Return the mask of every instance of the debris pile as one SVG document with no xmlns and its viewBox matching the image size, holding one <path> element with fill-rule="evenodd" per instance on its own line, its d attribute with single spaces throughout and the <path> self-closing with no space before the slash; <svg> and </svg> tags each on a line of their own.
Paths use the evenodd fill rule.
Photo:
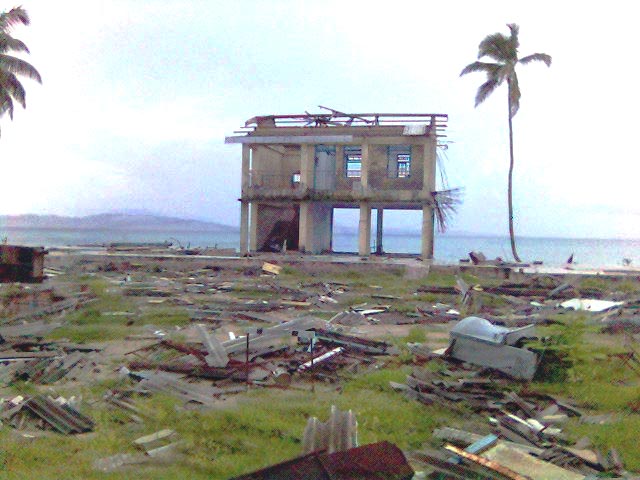
<svg viewBox="0 0 640 480">
<path fill-rule="evenodd" d="M 16 429 L 23 430 L 48 429 L 64 434 L 72 434 L 88 432 L 94 430 L 94 423 L 92 419 L 80 413 L 73 405 L 72 399 L 68 400 L 62 397 L 54 398 L 40 395 L 24 397 L 20 396 L 4 401 L 0 404 L 0 417 Z"/>
<path fill-rule="evenodd" d="M 342 372 L 355 373 L 375 366 L 377 357 L 395 353 L 395 348 L 385 342 L 371 340 L 330 330 L 327 322 L 308 316 L 266 328 L 250 329 L 245 336 L 221 342 L 201 324 L 196 325 L 202 342 L 183 343 L 166 339 L 128 353 L 135 358 L 129 361 L 125 373 L 140 383 L 136 391 L 162 391 L 173 395 L 187 402 L 194 402 L 206 405 L 223 395 L 245 391 L 248 385 L 282 387 L 291 383 L 293 377 L 301 379 L 318 379 L 329 382 L 337 382 Z M 192 381 L 199 380 L 214 380 L 215 384 L 201 385 Z M 186 382 L 183 376 L 189 378 L 192 382 Z"/>
<path fill-rule="evenodd" d="M 556 478 L 579 479 L 589 475 L 610 474 L 624 474 L 624 465 L 617 451 L 613 449 L 607 453 L 594 449 L 587 438 L 576 444 L 569 443 L 560 426 L 572 417 L 589 421 L 589 417 L 580 409 L 551 395 L 524 389 L 519 394 L 514 391 L 513 381 L 492 371 L 465 368 L 439 358 L 441 373 L 425 368 L 415 368 L 403 384 L 391 383 L 393 389 L 404 392 L 407 397 L 429 405 L 435 404 L 467 416 L 468 423 L 485 424 L 490 433 L 482 435 L 450 428 L 436 429 L 433 437 L 446 441 L 445 451 L 431 450 L 412 454 L 412 459 L 429 469 L 456 478 L 482 474 L 486 478 L 504 478 L 505 474 L 507 478 Z M 469 418 L 469 409 L 477 418 Z"/>
</svg>

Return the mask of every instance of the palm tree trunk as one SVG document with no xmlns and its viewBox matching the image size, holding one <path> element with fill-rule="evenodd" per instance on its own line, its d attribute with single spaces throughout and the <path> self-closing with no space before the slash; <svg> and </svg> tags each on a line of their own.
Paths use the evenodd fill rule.
<svg viewBox="0 0 640 480">
<path fill-rule="evenodd" d="M 508 116 L 509 122 L 509 135 L 510 157 L 510 162 L 508 178 L 508 205 L 509 225 L 509 229 L 511 248 L 514 259 L 517 262 L 522 262 L 517 252 L 516 248 L 513 221 L 513 212 L 512 189 L 512 183 L 514 163 L 513 132 L 512 124 L 511 85 L 509 82 L 508 108 L 509 108 Z"/>
</svg>

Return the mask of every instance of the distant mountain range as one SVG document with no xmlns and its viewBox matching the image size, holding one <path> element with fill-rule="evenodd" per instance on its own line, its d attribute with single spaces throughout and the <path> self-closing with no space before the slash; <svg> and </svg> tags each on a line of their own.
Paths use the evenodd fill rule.
<svg viewBox="0 0 640 480">
<path fill-rule="evenodd" d="M 0 215 L 0 228 L 32 228 L 45 229 L 102 230 L 157 231 L 161 230 L 182 231 L 227 232 L 237 231 L 238 227 L 211 222 L 143 213 L 138 214 L 124 213 L 107 213 L 80 217 L 26 214 L 22 215 Z"/>
</svg>

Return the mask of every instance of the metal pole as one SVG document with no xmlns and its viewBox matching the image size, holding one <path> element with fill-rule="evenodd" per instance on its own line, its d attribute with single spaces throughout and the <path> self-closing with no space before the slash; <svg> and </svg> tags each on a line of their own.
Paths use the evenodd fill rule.
<svg viewBox="0 0 640 480">
<path fill-rule="evenodd" d="M 246 348 L 245 365 L 246 377 L 246 381 L 247 391 L 249 388 L 249 348 L 250 334 L 251 333 L 247 332 L 246 339 Z"/>
<path fill-rule="evenodd" d="M 315 334 L 311 339 L 310 354 L 311 352 L 311 363 L 310 367 L 311 375 L 312 389 L 311 389 L 314 394 L 315 390 L 315 385 L 313 369 L 314 365 L 314 346 Z"/>
</svg>

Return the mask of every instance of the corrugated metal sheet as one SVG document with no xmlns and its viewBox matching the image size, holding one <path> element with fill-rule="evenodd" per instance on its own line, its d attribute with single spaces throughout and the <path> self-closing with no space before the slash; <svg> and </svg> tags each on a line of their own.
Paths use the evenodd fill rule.
<svg viewBox="0 0 640 480">
<path fill-rule="evenodd" d="M 89 418 L 68 405 L 60 405 L 46 397 L 40 396 L 34 396 L 25 401 L 23 407 L 27 409 L 47 423 L 56 430 L 63 434 L 80 433 L 91 431 L 94 427 L 94 422 Z"/>
</svg>

